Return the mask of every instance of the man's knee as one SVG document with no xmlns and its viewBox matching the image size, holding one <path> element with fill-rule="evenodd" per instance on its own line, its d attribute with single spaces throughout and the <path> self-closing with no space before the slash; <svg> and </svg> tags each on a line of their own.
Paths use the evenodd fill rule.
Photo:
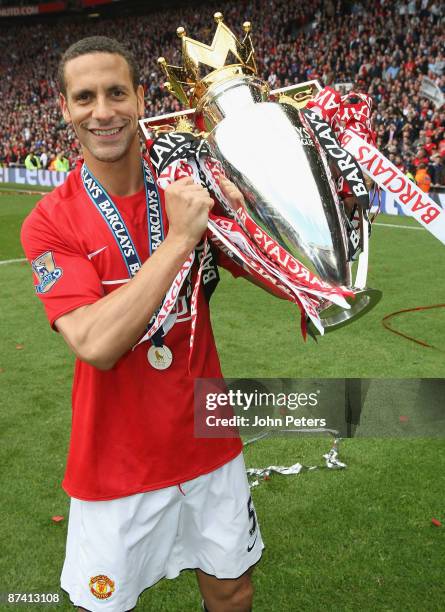
<svg viewBox="0 0 445 612">
<path fill-rule="evenodd" d="M 222 589 L 214 591 L 214 604 L 216 604 L 218 612 L 248 612 L 252 609 L 252 605 L 254 590 L 250 576 L 245 576 L 242 580 L 234 582 Z M 209 612 L 213 612 L 211 604 L 213 602 L 208 602 Z"/>
<path fill-rule="evenodd" d="M 249 576 L 249 580 L 243 581 L 235 592 L 231 601 L 232 607 L 228 609 L 238 612 L 249 612 L 252 608 L 252 604 L 253 600 L 254 590 L 253 584 Z"/>
</svg>

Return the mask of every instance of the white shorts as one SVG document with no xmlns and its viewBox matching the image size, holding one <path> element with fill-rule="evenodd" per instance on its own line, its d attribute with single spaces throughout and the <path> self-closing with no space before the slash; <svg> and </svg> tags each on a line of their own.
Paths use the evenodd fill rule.
<svg viewBox="0 0 445 612">
<path fill-rule="evenodd" d="M 175 579 L 183 569 L 198 568 L 218 578 L 237 578 L 258 562 L 264 548 L 247 480 L 243 456 L 240 455 L 217 470 L 176 486 L 108 501 L 84 501 L 71 498 L 66 554 L 61 580 L 61 587 L 69 593 L 72 603 L 91 611 L 124 612 L 134 607 L 141 592 L 164 577 Z"/>
</svg>

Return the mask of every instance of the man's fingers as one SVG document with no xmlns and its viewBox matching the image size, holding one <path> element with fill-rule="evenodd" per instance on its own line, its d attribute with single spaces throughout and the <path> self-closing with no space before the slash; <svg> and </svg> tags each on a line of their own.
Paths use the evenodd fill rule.
<svg viewBox="0 0 445 612">
<path fill-rule="evenodd" d="M 208 194 L 208 190 L 201 185 L 197 183 L 190 177 L 179 179 L 171 184 L 169 188 L 177 191 L 189 193 L 204 193 Z"/>
<path fill-rule="evenodd" d="M 221 176 L 219 180 L 220 187 L 224 194 L 230 199 L 242 200 L 243 198 L 242 194 L 236 186 L 224 176 Z"/>
<path fill-rule="evenodd" d="M 209 193 L 207 189 L 199 184 L 193 183 L 193 185 L 187 186 L 187 189 L 190 191 L 203 192 L 208 194 Z"/>
<path fill-rule="evenodd" d="M 183 178 L 175 180 L 172 184 L 179 185 L 192 185 L 196 184 L 193 179 L 192 177 L 183 177 Z"/>
</svg>

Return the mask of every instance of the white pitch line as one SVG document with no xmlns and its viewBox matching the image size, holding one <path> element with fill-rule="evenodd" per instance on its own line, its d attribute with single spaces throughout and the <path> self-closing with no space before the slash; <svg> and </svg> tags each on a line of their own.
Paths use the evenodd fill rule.
<svg viewBox="0 0 445 612">
<path fill-rule="evenodd" d="M 4 265 L 14 263 L 24 262 L 27 261 L 26 258 L 19 258 L 19 259 L 1 260 L 0 261 L 0 265 Z"/>
<path fill-rule="evenodd" d="M 420 227 L 416 227 L 401 225 L 386 223 L 380 223 L 376 222 L 371 225 L 376 225 L 386 227 L 399 228 L 413 230 L 423 230 L 426 228 Z"/>
</svg>

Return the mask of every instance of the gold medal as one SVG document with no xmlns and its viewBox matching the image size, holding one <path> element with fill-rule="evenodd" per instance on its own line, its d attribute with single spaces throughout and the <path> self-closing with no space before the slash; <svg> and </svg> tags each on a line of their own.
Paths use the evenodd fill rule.
<svg viewBox="0 0 445 612">
<path fill-rule="evenodd" d="M 170 367 L 173 357 L 171 350 L 165 345 L 159 346 L 151 345 L 147 353 L 147 358 L 150 365 L 154 368 L 158 370 L 164 370 Z"/>
</svg>

